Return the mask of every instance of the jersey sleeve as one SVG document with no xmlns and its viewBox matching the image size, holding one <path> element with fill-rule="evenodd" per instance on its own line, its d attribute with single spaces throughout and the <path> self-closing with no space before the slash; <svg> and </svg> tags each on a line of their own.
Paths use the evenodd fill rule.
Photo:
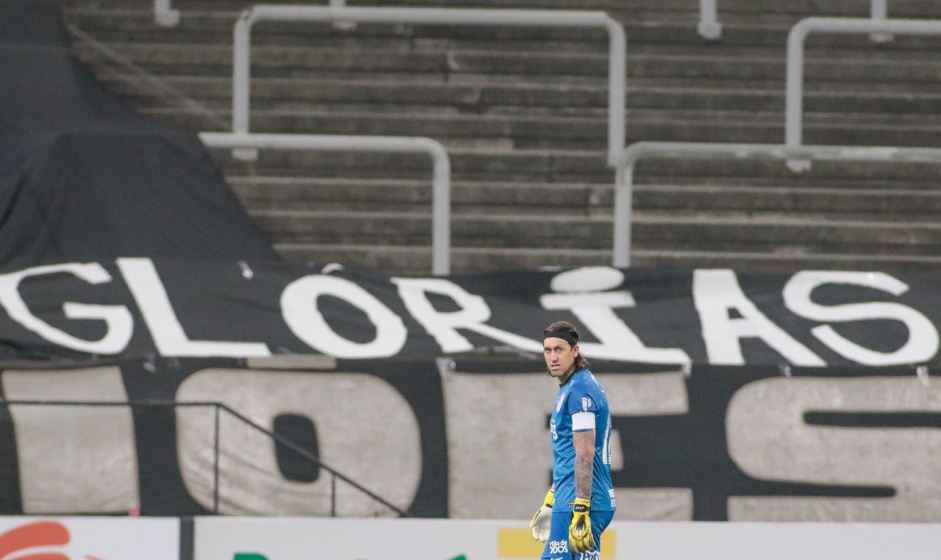
<svg viewBox="0 0 941 560">
<path fill-rule="evenodd" d="M 567 412 L 572 416 L 572 431 L 585 431 L 595 429 L 595 415 L 600 408 L 597 398 L 584 388 L 579 388 L 572 391 L 567 400 Z"/>
<path fill-rule="evenodd" d="M 588 412 L 597 413 L 600 407 L 598 400 L 589 389 L 589 387 L 575 387 L 569 395 L 567 401 L 567 411 L 571 414 L 575 414 L 581 412 Z"/>
</svg>

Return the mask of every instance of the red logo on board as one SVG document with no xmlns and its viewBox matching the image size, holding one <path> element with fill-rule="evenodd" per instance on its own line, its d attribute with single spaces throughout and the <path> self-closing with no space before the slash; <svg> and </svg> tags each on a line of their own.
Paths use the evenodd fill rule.
<svg viewBox="0 0 941 560">
<path fill-rule="evenodd" d="M 72 560 L 69 556 L 63 553 L 44 550 L 37 550 L 65 546 L 70 542 L 71 538 L 68 528 L 64 524 L 54 521 L 36 521 L 12 529 L 0 535 L 0 560 L 12 560 L 14 555 L 16 560 Z M 86 554 L 84 560 L 103 560 Z M 30 549 L 37 549 L 30 553 Z"/>
</svg>

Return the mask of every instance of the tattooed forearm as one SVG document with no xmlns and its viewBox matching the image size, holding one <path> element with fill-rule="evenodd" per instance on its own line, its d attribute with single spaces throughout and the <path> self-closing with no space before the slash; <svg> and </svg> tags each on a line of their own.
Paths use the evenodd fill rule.
<svg viewBox="0 0 941 560">
<path fill-rule="evenodd" d="M 590 498 L 591 494 L 593 470 L 593 462 L 591 457 L 576 457 L 575 466 L 575 475 L 576 497 L 581 498 Z"/>
<path fill-rule="evenodd" d="M 594 430 L 580 432 L 575 432 L 573 435 L 574 445 L 576 454 L 574 467 L 575 489 L 575 494 L 576 498 L 581 498 L 590 499 L 592 487 L 594 449 L 594 442 L 595 434 Z"/>
</svg>

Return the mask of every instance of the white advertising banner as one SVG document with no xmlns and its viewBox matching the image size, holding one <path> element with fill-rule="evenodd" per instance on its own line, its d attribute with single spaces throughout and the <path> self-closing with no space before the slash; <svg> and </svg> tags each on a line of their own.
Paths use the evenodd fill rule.
<svg viewBox="0 0 941 560">
<path fill-rule="evenodd" d="M 6 559 L 81 560 L 180 560 L 180 522 L 178 518 L 107 517 L 54 518 L 13 516 L 0 518 L 0 558 Z"/>
<path fill-rule="evenodd" d="M 194 560 L 308 560 L 312 558 L 343 560 L 512 560 L 540 558 L 543 546 L 533 540 L 525 521 L 385 519 L 214 518 L 196 518 L 195 527 Z M 941 526 L 925 524 L 792 523 L 665 522 L 614 522 L 603 535 L 600 559 L 627 560 L 789 560 L 829 560 L 849 558 L 856 560 L 883 560 L 896 557 L 908 560 L 935 560 L 941 545 Z"/>
<path fill-rule="evenodd" d="M 307 560 L 314 558 L 337 560 L 392 560 L 411 559 L 458 560 L 538 558 L 543 547 L 532 538 L 527 522 L 515 521 L 429 519 L 383 519 L 237 518 L 201 517 L 195 519 L 194 560 Z M 610 552 L 601 558 L 616 558 Z M 609 535 L 613 545 L 614 531 Z"/>
</svg>

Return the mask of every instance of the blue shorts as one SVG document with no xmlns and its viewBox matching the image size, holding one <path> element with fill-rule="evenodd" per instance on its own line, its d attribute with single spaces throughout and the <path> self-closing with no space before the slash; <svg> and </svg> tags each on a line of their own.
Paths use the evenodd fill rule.
<svg viewBox="0 0 941 560">
<path fill-rule="evenodd" d="M 595 543 L 595 547 L 589 551 L 575 555 L 571 551 L 569 543 L 569 527 L 571 523 L 572 512 L 553 512 L 551 517 L 550 534 L 541 558 L 543 560 L 596 560 L 600 559 L 601 534 L 610 523 L 614 515 L 614 511 L 606 511 L 590 512 L 591 528 Z"/>
</svg>

